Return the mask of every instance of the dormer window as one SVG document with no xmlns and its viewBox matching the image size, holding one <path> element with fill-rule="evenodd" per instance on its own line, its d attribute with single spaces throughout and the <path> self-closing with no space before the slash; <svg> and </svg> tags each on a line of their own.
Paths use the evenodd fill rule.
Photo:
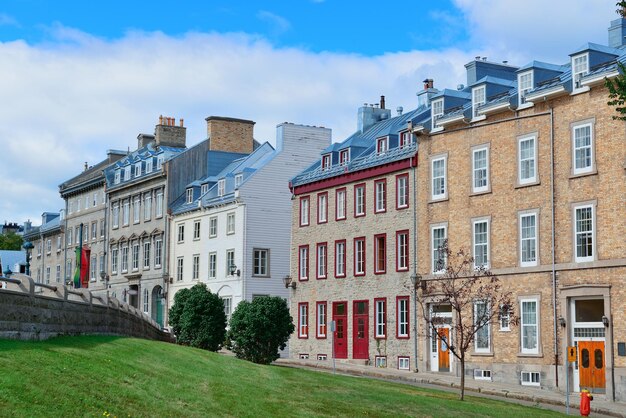
<svg viewBox="0 0 626 418">
<path fill-rule="evenodd" d="M 411 132 L 407 130 L 408 131 L 401 132 L 400 135 L 400 148 L 403 148 L 412 144 L 413 142 L 413 136 Z"/>
<path fill-rule="evenodd" d="M 326 170 L 330 168 L 331 166 L 331 155 L 329 154 L 327 154 L 322 156 L 321 165 L 322 170 Z"/>
<path fill-rule="evenodd" d="M 191 188 L 187 188 L 186 191 L 186 203 L 192 203 L 193 199 L 193 189 Z"/>
<path fill-rule="evenodd" d="M 572 57 L 572 70 L 573 90 L 577 90 L 582 88 L 581 80 L 589 71 L 589 67 L 588 54 L 586 53 L 578 56 Z"/>
<path fill-rule="evenodd" d="M 129 165 L 125 167 L 124 172 L 124 176 L 123 180 L 125 181 L 130 180 L 131 176 L 131 166 Z"/>
<path fill-rule="evenodd" d="M 520 73 L 518 76 L 518 85 L 519 107 L 526 103 L 525 97 L 526 93 L 532 89 L 534 84 L 533 81 L 533 71 L 527 71 L 529 72 Z"/>
<path fill-rule="evenodd" d="M 238 188 L 241 184 L 243 179 L 243 175 L 241 174 L 236 174 L 235 177 L 235 187 Z"/>
<path fill-rule="evenodd" d="M 350 158 L 349 149 L 345 149 L 345 150 L 340 151 L 339 156 L 340 165 L 347 165 L 349 162 Z"/>
<path fill-rule="evenodd" d="M 444 113 L 444 100 L 442 97 L 441 99 L 433 100 L 431 103 L 431 115 L 432 123 L 433 127 L 436 127 L 436 122 Z"/>
<path fill-rule="evenodd" d="M 218 196 L 222 197 L 225 193 L 225 179 L 222 179 L 218 180 Z"/>
<path fill-rule="evenodd" d="M 161 170 L 162 165 L 164 161 L 164 157 L 162 155 L 158 157 L 157 158 L 157 163 L 156 168 L 157 170 Z"/>
<path fill-rule="evenodd" d="M 377 141 L 377 153 L 380 154 L 384 154 L 388 149 L 388 138 L 386 137 L 382 138 L 379 138 Z"/>
<path fill-rule="evenodd" d="M 146 169 L 146 174 L 152 172 L 153 161 L 152 157 L 149 157 L 146 161 L 146 166 L 145 171 Z"/>
<path fill-rule="evenodd" d="M 141 162 L 135 164 L 135 172 L 134 176 L 137 177 L 139 177 L 141 174 L 141 166 L 142 166 Z"/>
<path fill-rule="evenodd" d="M 121 173 L 120 169 L 116 169 L 115 171 L 114 178 L 114 184 L 119 184 L 121 180 Z M 71 211 L 70 212 L 71 214 Z"/>
<path fill-rule="evenodd" d="M 208 192 L 209 185 L 207 184 L 202 184 L 201 187 L 201 194 L 203 195 Z"/>
<path fill-rule="evenodd" d="M 478 111 L 478 107 L 486 103 L 486 88 L 483 84 L 483 86 L 477 87 L 472 90 L 472 114 L 473 118 L 479 117 Z"/>
</svg>

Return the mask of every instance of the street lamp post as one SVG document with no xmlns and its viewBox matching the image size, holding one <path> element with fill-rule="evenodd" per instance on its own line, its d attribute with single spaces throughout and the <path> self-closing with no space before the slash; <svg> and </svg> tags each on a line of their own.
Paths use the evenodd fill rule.
<svg viewBox="0 0 626 418">
<path fill-rule="evenodd" d="M 418 353 L 418 348 L 417 335 L 418 331 L 417 318 L 417 289 L 421 282 L 422 278 L 418 273 L 413 273 L 410 277 L 413 288 L 413 302 L 414 308 L 413 313 L 414 333 L 414 346 L 415 368 L 415 372 L 418 372 L 419 368 Z"/>
<path fill-rule="evenodd" d="M 30 277 L 30 257 L 31 251 L 34 247 L 34 246 L 30 241 L 26 241 L 23 245 L 22 247 L 26 250 L 26 267 L 25 274 Z"/>
</svg>

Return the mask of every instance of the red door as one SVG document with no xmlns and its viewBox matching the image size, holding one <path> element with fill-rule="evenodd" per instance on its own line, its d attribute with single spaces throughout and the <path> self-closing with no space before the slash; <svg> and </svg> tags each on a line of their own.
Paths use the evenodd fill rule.
<svg viewBox="0 0 626 418">
<path fill-rule="evenodd" d="M 354 301 L 353 312 L 353 359 L 369 359 L 369 349 L 368 344 L 369 340 L 368 333 L 368 301 Z"/>
<path fill-rule="evenodd" d="M 346 359 L 347 357 L 347 328 L 346 324 L 347 318 L 347 302 L 333 302 L 333 319 L 335 322 L 336 326 L 334 338 L 334 346 L 335 358 Z"/>
</svg>

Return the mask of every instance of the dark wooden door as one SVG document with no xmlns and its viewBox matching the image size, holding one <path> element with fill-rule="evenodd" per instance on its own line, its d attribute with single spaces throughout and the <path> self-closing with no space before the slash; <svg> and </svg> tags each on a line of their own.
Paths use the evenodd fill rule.
<svg viewBox="0 0 626 418">
<path fill-rule="evenodd" d="M 439 328 L 438 331 L 439 340 L 438 343 L 438 368 L 440 372 L 450 372 L 450 357 L 448 344 L 449 344 L 449 328 Z"/>
</svg>

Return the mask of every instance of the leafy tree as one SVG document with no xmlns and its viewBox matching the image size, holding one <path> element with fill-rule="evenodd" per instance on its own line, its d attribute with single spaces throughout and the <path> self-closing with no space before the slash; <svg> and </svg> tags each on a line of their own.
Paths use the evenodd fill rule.
<svg viewBox="0 0 626 418">
<path fill-rule="evenodd" d="M 626 75 L 626 67 L 623 63 L 619 62 L 617 64 L 620 74 L 612 80 L 605 77 L 605 85 L 609 91 L 609 100 L 607 104 L 614 107 L 618 114 L 613 116 L 613 119 L 618 120 L 626 120 Z"/>
<path fill-rule="evenodd" d="M 9 232 L 6 234 L 0 234 L 0 250 L 11 250 L 18 251 L 21 249 L 23 242 L 23 238 L 19 235 L 13 232 Z"/>
<path fill-rule="evenodd" d="M 473 346 L 475 340 L 486 336 L 481 331 L 499 319 L 501 315 L 507 315 L 510 324 L 516 325 L 518 320 L 514 313 L 511 301 L 512 294 L 503 290 L 498 278 L 487 269 L 474 266 L 474 258 L 461 250 L 456 253 L 451 252 L 446 241 L 439 249 L 441 268 L 443 272 L 440 277 L 422 282 L 422 296 L 417 300 L 420 306 L 427 325 L 428 333 L 442 343 L 442 337 L 438 330 L 445 322 L 441 316 L 430 314 L 429 307 L 433 305 L 451 305 L 452 321 L 450 325 L 450 336 L 449 341 L 443 341 L 453 356 L 459 360 L 461 367 L 460 401 L 464 399 L 465 385 L 465 371 L 466 355 Z"/>
<path fill-rule="evenodd" d="M 243 301 L 239 303 L 230 320 L 230 329 L 228 333 L 229 347 L 235 354 L 239 358 L 261 364 L 268 364 L 279 358 L 278 349 L 284 349 L 289 338 L 295 329 L 286 301 L 279 297 L 261 297 L 255 299 L 251 302 Z"/>
<path fill-rule="evenodd" d="M 221 348 L 226 332 L 226 316 L 223 301 L 217 294 L 211 293 L 204 283 L 200 283 L 188 289 L 181 289 L 175 294 L 174 303 L 169 313 L 169 322 L 172 327 L 178 343 L 217 352 Z"/>
</svg>

